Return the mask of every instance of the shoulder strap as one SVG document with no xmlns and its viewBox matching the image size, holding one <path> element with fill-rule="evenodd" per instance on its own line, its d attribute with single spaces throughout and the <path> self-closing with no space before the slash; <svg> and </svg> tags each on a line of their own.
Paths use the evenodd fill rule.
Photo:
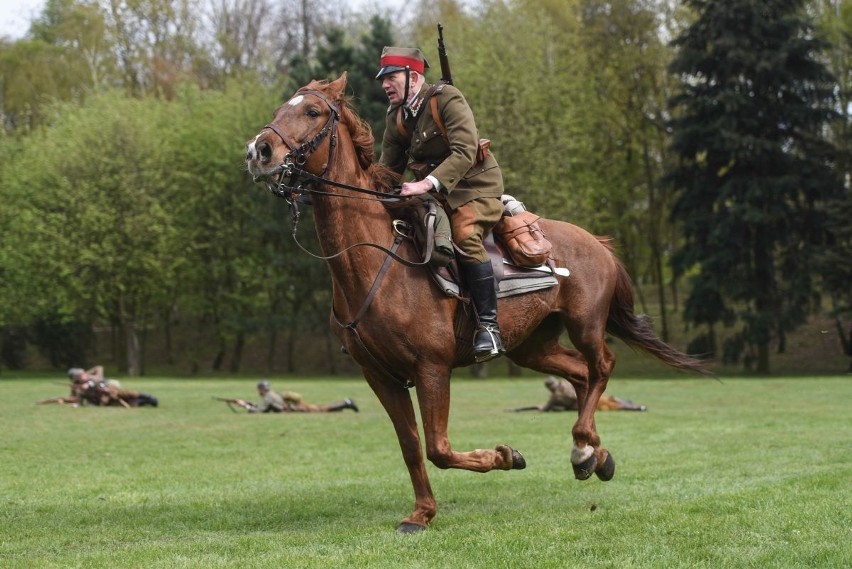
<svg viewBox="0 0 852 569">
<path fill-rule="evenodd" d="M 438 109 L 437 97 L 431 97 L 430 102 L 431 110 L 433 119 L 438 127 L 444 140 L 447 145 L 449 145 L 449 141 L 446 133 L 446 129 L 441 119 Z"/>
<path fill-rule="evenodd" d="M 408 131 L 404 123 L 403 116 L 403 112 L 402 105 L 400 105 L 397 110 L 396 117 L 396 124 L 397 130 L 401 137 L 408 138 Z"/>
</svg>

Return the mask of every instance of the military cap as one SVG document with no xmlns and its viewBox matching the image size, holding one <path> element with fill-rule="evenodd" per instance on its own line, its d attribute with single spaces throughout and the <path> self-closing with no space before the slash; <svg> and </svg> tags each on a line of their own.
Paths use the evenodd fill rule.
<svg viewBox="0 0 852 569">
<path fill-rule="evenodd" d="M 382 52 L 380 62 L 380 69 L 376 76 L 377 80 L 388 74 L 404 70 L 408 68 L 421 74 L 430 66 L 421 51 L 415 48 L 385 46 Z"/>
<path fill-rule="evenodd" d="M 270 386 L 270 384 L 268 380 L 265 379 L 261 380 L 257 383 L 257 388 L 262 389 L 269 390 Z"/>
</svg>

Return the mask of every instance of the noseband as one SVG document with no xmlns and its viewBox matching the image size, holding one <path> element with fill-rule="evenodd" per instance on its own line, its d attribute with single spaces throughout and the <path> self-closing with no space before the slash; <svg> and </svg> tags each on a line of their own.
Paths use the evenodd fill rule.
<svg viewBox="0 0 852 569">
<path fill-rule="evenodd" d="M 269 123 L 263 127 L 274 132 L 290 150 L 284 158 L 283 163 L 277 169 L 283 174 L 291 171 L 292 176 L 297 177 L 302 168 L 311 155 L 315 152 L 326 137 L 331 135 L 329 146 L 328 159 L 319 177 L 325 176 L 333 162 L 334 152 L 337 140 L 336 128 L 340 118 L 339 108 L 322 92 L 315 90 L 299 90 L 296 95 L 313 95 L 321 99 L 330 109 L 328 120 L 321 130 L 311 139 L 301 144 L 295 142 L 273 123 Z"/>
</svg>

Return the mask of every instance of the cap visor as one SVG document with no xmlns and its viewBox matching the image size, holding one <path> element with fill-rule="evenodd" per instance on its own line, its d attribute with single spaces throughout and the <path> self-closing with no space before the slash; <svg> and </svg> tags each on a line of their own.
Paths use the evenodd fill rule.
<svg viewBox="0 0 852 569">
<path fill-rule="evenodd" d="M 395 66 L 385 66 L 380 69 L 375 78 L 375 79 L 379 79 L 385 75 L 396 72 L 405 70 L 405 67 Z"/>
</svg>

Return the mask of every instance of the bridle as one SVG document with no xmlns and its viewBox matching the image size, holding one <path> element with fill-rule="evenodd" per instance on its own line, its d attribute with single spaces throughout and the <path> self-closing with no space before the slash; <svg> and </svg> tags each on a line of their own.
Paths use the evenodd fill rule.
<svg viewBox="0 0 852 569">
<path fill-rule="evenodd" d="M 275 168 L 284 174 L 287 165 L 295 166 L 295 169 L 301 171 L 308 159 L 319 147 L 326 137 L 330 135 L 328 159 L 319 177 L 325 176 L 333 162 L 335 148 L 337 144 L 337 125 L 340 120 L 340 112 L 338 106 L 320 91 L 307 89 L 298 91 L 296 95 L 314 95 L 324 102 L 328 107 L 330 111 L 328 118 L 325 124 L 315 136 L 301 144 L 295 142 L 273 123 L 266 124 L 263 128 L 273 131 L 290 150 L 279 167 Z"/>
<path fill-rule="evenodd" d="M 395 220 L 393 224 L 394 242 L 390 249 L 376 243 L 366 242 L 355 243 L 336 253 L 329 256 L 316 255 L 300 244 L 296 236 L 299 218 L 298 197 L 303 193 L 360 199 L 354 196 L 319 190 L 316 186 L 327 185 L 347 189 L 377 197 L 387 208 L 407 203 L 410 199 L 328 179 L 326 175 L 333 165 L 334 151 L 338 143 L 337 128 L 340 121 L 340 112 L 338 106 L 319 90 L 301 89 L 296 94 L 316 96 L 328 106 L 330 113 L 325 125 L 308 141 L 298 144 L 271 122 L 263 128 L 274 132 L 289 150 L 281 164 L 266 174 L 268 188 L 273 194 L 286 200 L 291 208 L 293 220 L 292 237 L 300 248 L 313 257 L 325 260 L 333 259 L 356 247 L 369 246 L 385 252 L 387 256 L 358 312 L 350 322 L 344 323 L 339 320 L 332 306 L 332 316 L 338 325 L 352 333 L 359 344 L 385 374 L 392 378 L 402 387 L 407 389 L 414 386 L 410 379 L 401 378 L 375 357 L 363 341 L 356 328 L 366 313 L 393 259 L 407 266 L 416 267 L 427 265 L 431 256 L 434 243 L 434 225 L 431 220 L 425 224 L 429 227 L 423 261 L 414 262 L 400 256 L 397 252 L 404 239 L 412 239 L 411 228 L 407 223 Z M 303 168 L 310 157 L 330 135 L 328 159 L 319 176 Z M 434 209 L 428 214 L 434 219 Z M 273 177 L 280 173 L 277 182 Z"/>
<path fill-rule="evenodd" d="M 340 112 L 338 106 L 323 93 L 312 89 L 300 89 L 295 95 L 314 95 L 324 102 L 331 112 L 325 124 L 311 139 L 299 144 L 294 141 L 272 122 L 266 125 L 262 129 L 268 129 L 275 133 L 289 150 L 281 164 L 265 174 L 269 191 L 278 197 L 285 199 L 290 206 L 293 219 L 292 236 L 297 245 L 304 251 L 315 258 L 327 260 L 340 256 L 354 247 L 363 246 L 373 247 L 381 250 L 400 263 L 413 267 L 426 265 L 431 255 L 433 245 L 431 233 L 427 239 L 424 261 L 414 262 L 399 256 L 396 252 L 398 245 L 390 249 L 375 243 L 363 242 L 351 245 L 339 252 L 329 256 L 321 256 L 313 253 L 301 245 L 296 236 L 300 214 L 298 206 L 300 196 L 304 193 L 354 199 L 368 199 L 354 196 L 320 190 L 317 186 L 324 185 L 342 188 L 377 197 L 387 208 L 400 207 L 412 202 L 410 198 L 397 196 L 367 188 L 352 185 L 330 179 L 325 176 L 333 165 L 334 150 L 338 141 L 337 128 L 340 121 Z M 309 158 L 330 135 L 328 159 L 320 174 L 315 174 L 303 168 Z M 405 223 L 398 220 L 393 225 L 395 236 L 405 238 L 412 238 L 409 234 L 411 228 Z M 276 174 L 280 174 L 277 180 L 273 179 Z"/>
<path fill-rule="evenodd" d="M 321 91 L 310 89 L 300 89 L 295 95 L 314 95 L 324 102 L 330 110 L 329 116 L 325 124 L 313 138 L 300 144 L 294 141 L 273 123 L 266 124 L 261 130 L 268 129 L 275 133 L 289 150 L 281 164 L 263 175 L 269 179 L 268 186 L 273 194 L 286 199 L 294 194 L 309 193 L 329 195 L 340 195 L 318 190 L 312 184 L 317 183 L 325 184 L 379 197 L 380 201 L 390 204 L 400 204 L 402 198 L 367 188 L 347 184 L 329 179 L 326 175 L 333 164 L 334 154 L 338 139 L 337 128 L 340 121 L 340 111 L 338 106 Z M 314 174 L 304 168 L 306 162 L 328 136 L 330 136 L 328 158 L 320 174 Z M 300 181 L 309 181 L 309 186 L 301 185 Z M 280 174 L 278 181 L 273 181 L 273 177 Z"/>
</svg>

